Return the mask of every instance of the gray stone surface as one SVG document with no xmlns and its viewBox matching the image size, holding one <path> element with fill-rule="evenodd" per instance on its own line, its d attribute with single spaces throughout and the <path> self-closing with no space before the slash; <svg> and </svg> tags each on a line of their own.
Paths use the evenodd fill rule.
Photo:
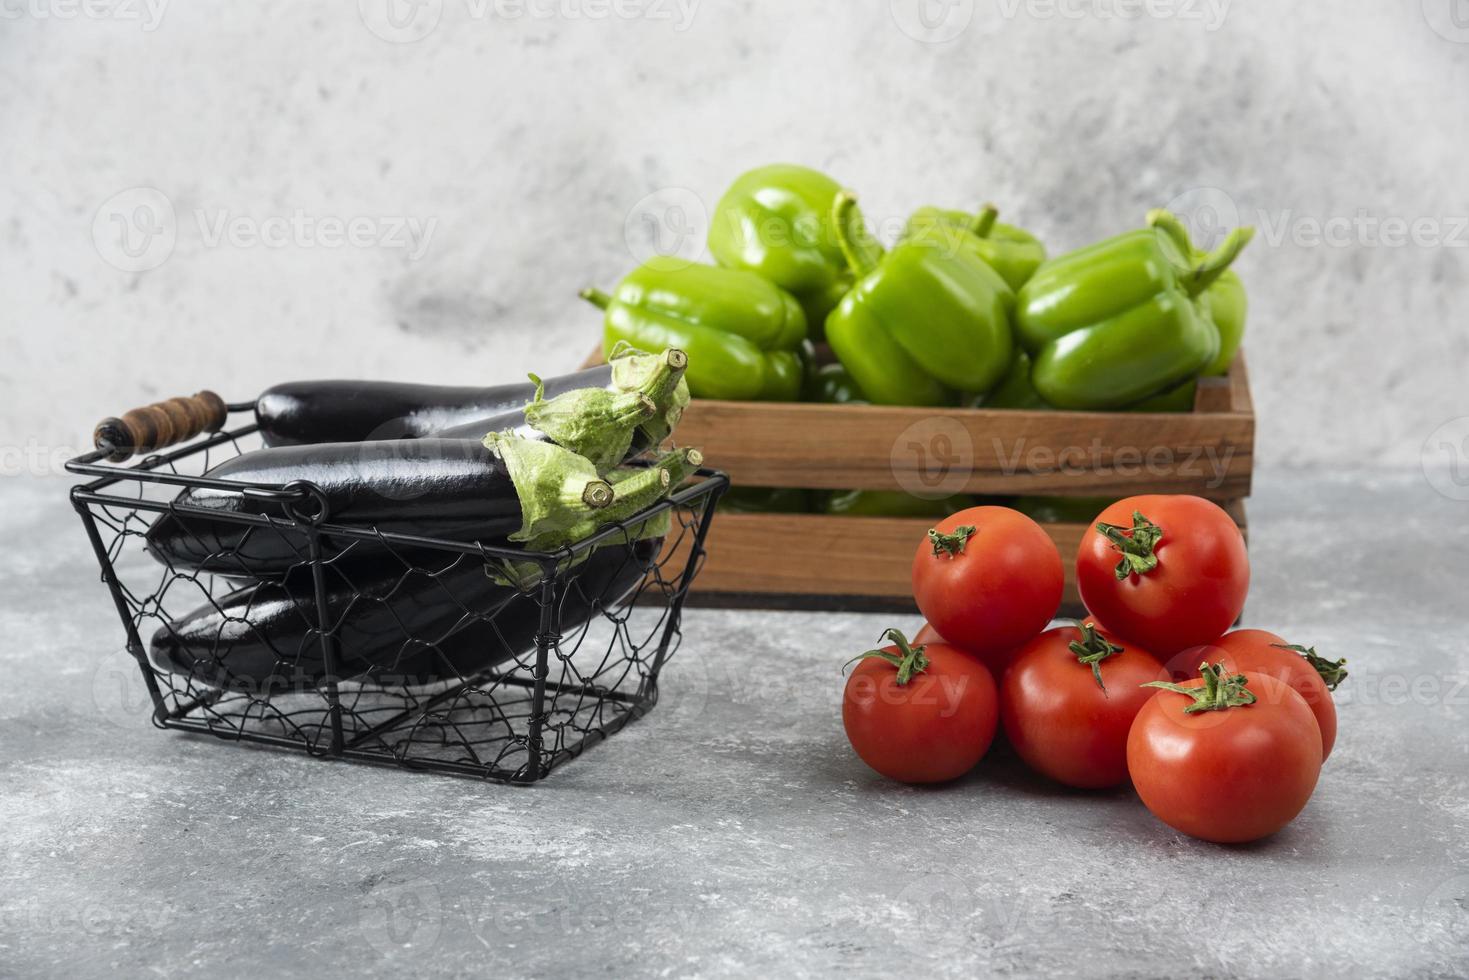
<svg viewBox="0 0 1469 980">
<path fill-rule="evenodd" d="M 9 0 L 0 30 L 0 233 L 7 409 L 0 421 L 0 454 L 26 448 L 25 469 L 46 468 L 54 450 L 87 445 L 91 422 L 137 403 L 209 387 L 241 400 L 286 377 L 357 376 L 491 383 L 573 366 L 594 342 L 598 317 L 574 295 L 590 281 L 609 287 L 653 242 L 695 256 L 717 196 L 741 170 L 783 158 L 825 168 L 858 190 L 875 227 L 889 238 L 906 212 L 925 203 L 967 207 L 987 198 L 1060 251 L 1139 224 L 1147 209 L 1171 204 L 1199 224 L 1254 222 L 1261 234 L 1240 261 L 1253 306 L 1249 345 L 1262 415 L 1258 452 L 1267 463 L 1355 460 L 1412 464 L 1438 425 L 1469 413 L 1457 391 L 1469 348 L 1460 303 L 1469 268 L 1463 162 L 1469 155 L 1469 38 L 1458 0 L 1343 1 L 1215 0 L 371 0 L 273 4 L 102 0 Z M 369 218 L 365 244 L 337 244 L 317 223 Z M 425 248 L 409 247 L 394 222 L 419 221 Z"/>
<path fill-rule="evenodd" d="M 875 639 L 887 617 L 690 610 L 684 646 L 667 673 L 668 697 L 650 716 L 528 790 L 321 761 L 152 730 L 117 664 L 121 633 L 60 480 L 0 483 L 3 612 L 0 616 L 0 976 L 416 976 L 892 976 L 915 970 L 942 975 L 1207 976 L 1463 976 L 1469 968 L 1469 658 L 1463 618 L 1469 535 L 1465 504 L 1437 495 L 1417 473 L 1355 473 L 1332 480 L 1273 470 L 1261 476 L 1252 506 L 1255 581 L 1247 620 L 1349 657 L 1352 676 L 1339 692 L 1341 735 L 1313 801 L 1285 832 L 1251 846 L 1224 848 L 1188 840 L 1155 822 L 1130 793 L 1077 794 L 1043 784 L 999 750 L 960 784 L 922 791 L 882 782 L 846 746 L 839 723 L 840 662 Z"/>
</svg>

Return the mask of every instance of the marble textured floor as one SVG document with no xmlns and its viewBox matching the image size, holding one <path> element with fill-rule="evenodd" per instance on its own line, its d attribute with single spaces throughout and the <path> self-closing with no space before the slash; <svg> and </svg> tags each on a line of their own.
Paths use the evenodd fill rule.
<svg viewBox="0 0 1469 980">
<path fill-rule="evenodd" d="M 999 750 L 959 785 L 925 791 L 883 783 L 854 758 L 840 733 L 838 664 L 890 624 L 882 616 L 690 610 L 663 701 L 651 715 L 528 790 L 316 760 L 153 730 L 116 669 L 121 633 L 60 480 L 0 482 L 0 521 L 9 554 L 1 565 L 0 724 L 0 974 L 23 976 L 169 975 L 236 976 L 586 976 L 897 975 L 918 968 L 941 975 L 1455 976 L 1469 972 L 1469 656 L 1462 616 L 1469 538 L 1464 503 L 1436 495 L 1419 473 L 1353 473 L 1334 480 L 1274 471 L 1260 476 L 1251 509 L 1255 582 L 1247 619 L 1351 659 L 1352 678 L 1340 690 L 1341 736 L 1312 803 L 1285 832 L 1252 846 L 1224 849 L 1183 838 L 1154 821 L 1130 793 L 1072 794 L 1044 784 Z"/>
</svg>

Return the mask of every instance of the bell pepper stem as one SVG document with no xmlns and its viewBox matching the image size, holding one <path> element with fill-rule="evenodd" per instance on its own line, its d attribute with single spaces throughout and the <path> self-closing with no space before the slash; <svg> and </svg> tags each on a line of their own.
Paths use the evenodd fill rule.
<svg viewBox="0 0 1469 980">
<path fill-rule="evenodd" d="M 1255 234 L 1255 228 L 1247 226 L 1231 230 L 1219 247 L 1195 264 L 1183 280 L 1183 286 L 1190 296 L 1198 296 L 1210 287 L 1228 269 Z"/>
<path fill-rule="evenodd" d="M 1162 208 L 1149 211 L 1146 220 L 1148 225 L 1166 234 L 1187 262 L 1192 260 L 1193 248 L 1191 237 L 1185 225 L 1174 213 Z"/>
<path fill-rule="evenodd" d="M 914 674 L 926 671 L 931 664 L 925 653 L 925 645 L 912 646 L 904 634 L 898 628 L 890 628 L 879 638 L 890 640 L 897 649 L 897 653 L 880 649 L 869 650 L 857 656 L 843 665 L 843 672 L 854 663 L 869 659 L 880 659 L 895 666 L 898 672 L 896 680 L 897 685 L 901 687 L 906 685 Z"/>
<path fill-rule="evenodd" d="M 841 250 L 855 277 L 861 279 L 875 270 L 885 254 L 884 248 L 870 235 L 858 205 L 857 197 L 852 192 L 844 190 L 836 196 L 833 207 L 833 222 Z"/>
<path fill-rule="evenodd" d="M 977 238 L 984 239 L 990 235 L 998 216 L 998 209 L 991 203 L 986 203 L 970 222 L 966 230 Z"/>
<path fill-rule="evenodd" d="M 588 287 L 581 290 L 578 295 L 583 299 L 600 309 L 605 310 L 612 304 L 612 297 L 606 293 L 594 287 Z"/>
</svg>

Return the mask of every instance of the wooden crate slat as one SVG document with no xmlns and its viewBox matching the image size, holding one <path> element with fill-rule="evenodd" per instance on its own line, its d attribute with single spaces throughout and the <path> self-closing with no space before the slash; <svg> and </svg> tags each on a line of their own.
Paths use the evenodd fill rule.
<svg viewBox="0 0 1469 980">
<path fill-rule="evenodd" d="M 711 526 L 707 543 L 708 557 L 695 582 L 694 598 L 704 605 L 760 606 L 763 602 L 782 608 L 862 609 L 864 599 L 876 600 L 872 611 L 911 610 L 911 568 L 915 550 L 934 522 L 928 519 L 856 517 L 812 514 L 755 514 L 719 513 Z M 1075 616 L 1083 612 L 1074 576 L 1074 558 L 1089 524 L 1069 523 L 1042 524 L 1061 554 L 1065 578 L 1062 614 Z M 1248 538 L 1248 526 L 1243 501 L 1231 501 L 1226 507 Z M 672 558 L 672 568 L 681 565 L 688 543 L 682 541 Z"/>
<path fill-rule="evenodd" d="M 726 471 L 737 486 L 894 490 L 942 487 L 944 493 L 1122 496 L 1146 492 L 1191 493 L 1221 501 L 1247 497 L 1251 491 L 1255 426 L 1243 353 L 1225 378 L 1202 381 L 1192 413 L 1063 412 L 693 400 L 678 430 L 678 443 L 701 448 L 712 466 Z"/>
</svg>

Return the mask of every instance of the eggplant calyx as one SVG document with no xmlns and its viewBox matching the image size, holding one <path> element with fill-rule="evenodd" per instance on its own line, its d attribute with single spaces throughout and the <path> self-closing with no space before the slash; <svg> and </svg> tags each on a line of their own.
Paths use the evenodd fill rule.
<svg viewBox="0 0 1469 980">
<path fill-rule="evenodd" d="M 654 415 L 641 423 L 640 428 L 649 443 L 655 445 L 668 438 L 681 419 L 690 399 L 688 387 L 684 377 L 688 364 L 688 357 L 681 349 L 669 348 L 656 355 L 644 353 L 620 342 L 609 356 L 612 372 L 612 388 L 618 391 L 639 393 L 651 399 L 656 407 Z"/>
<path fill-rule="evenodd" d="M 630 448 L 635 430 L 658 415 L 658 405 L 642 392 L 623 392 L 597 388 L 574 389 L 549 400 L 543 399 L 543 385 L 538 377 L 531 375 L 537 386 L 536 398 L 524 408 L 527 423 L 559 445 L 590 460 L 600 474 L 620 463 Z"/>
<path fill-rule="evenodd" d="M 607 481 L 602 480 L 592 462 L 572 451 L 552 443 L 525 439 L 507 432 L 488 434 L 483 441 L 485 446 L 505 463 L 521 504 L 522 527 L 508 538 L 513 541 L 530 541 L 548 533 L 568 528 L 583 520 L 588 513 L 609 507 L 615 502 L 615 493 Z"/>
<path fill-rule="evenodd" d="M 648 467 L 628 468 L 612 474 L 612 499 L 610 504 L 599 510 L 584 513 L 581 520 L 566 528 L 547 531 L 528 540 L 528 550 L 540 552 L 551 552 L 564 548 L 591 536 L 609 524 L 624 523 L 626 535 L 610 537 L 607 546 L 624 545 L 647 539 L 667 536 L 672 521 L 667 509 L 631 526 L 625 523 L 664 498 L 677 483 L 670 469 L 656 464 Z M 539 583 L 545 571 L 541 563 L 534 561 L 503 561 L 489 568 L 489 574 L 501 583 L 525 590 Z M 569 557 L 561 563 L 561 570 L 573 568 L 585 561 L 598 547 L 593 547 Z M 696 451 L 676 450 L 668 456 L 686 452 L 703 459 Z"/>
</svg>

